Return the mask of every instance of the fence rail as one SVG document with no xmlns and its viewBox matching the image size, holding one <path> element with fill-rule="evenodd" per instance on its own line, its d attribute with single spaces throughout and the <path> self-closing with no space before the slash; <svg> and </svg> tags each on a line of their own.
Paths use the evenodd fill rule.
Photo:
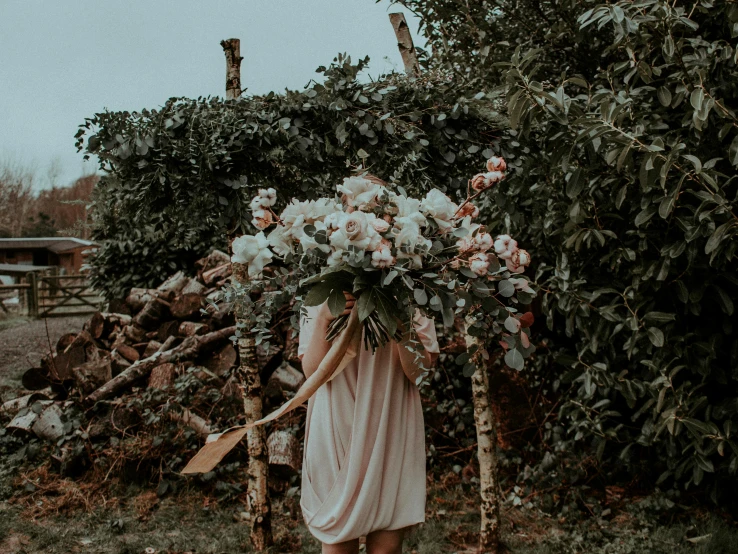
<svg viewBox="0 0 738 554">
<path fill-rule="evenodd" d="M 17 298 L 16 305 L 25 304 L 25 311 L 29 316 L 41 318 L 56 317 L 66 317 L 91 314 L 102 309 L 105 301 L 102 295 L 91 288 L 85 275 L 79 274 L 58 275 L 34 272 L 26 273 L 26 282 L 7 285 L 0 285 L 0 313 L 10 314 L 6 301 L 12 298 Z M 12 291 L 18 291 L 16 296 L 8 296 Z"/>
</svg>

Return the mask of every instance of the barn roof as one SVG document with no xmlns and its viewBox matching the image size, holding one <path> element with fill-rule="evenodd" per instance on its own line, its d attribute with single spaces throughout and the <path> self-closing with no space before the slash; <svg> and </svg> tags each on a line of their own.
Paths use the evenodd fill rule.
<svg viewBox="0 0 738 554">
<path fill-rule="evenodd" d="M 28 272 L 36 272 L 48 269 L 53 266 L 38 266 L 22 264 L 4 264 L 0 263 L 0 275 L 20 274 L 24 274 Z"/>
<path fill-rule="evenodd" d="M 91 246 L 98 246 L 95 242 L 74 237 L 47 237 L 43 238 L 0 238 L 0 250 L 15 249 L 36 249 L 40 248 L 49 250 L 56 253 L 63 253 L 80 247 Z"/>
</svg>

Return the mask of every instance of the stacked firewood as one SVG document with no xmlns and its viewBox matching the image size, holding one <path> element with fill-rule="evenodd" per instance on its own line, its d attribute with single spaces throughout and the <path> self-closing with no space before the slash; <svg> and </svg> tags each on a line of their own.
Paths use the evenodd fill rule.
<svg viewBox="0 0 738 554">
<path fill-rule="evenodd" d="M 175 378 L 189 367 L 196 365 L 213 375 L 224 378 L 226 387 L 233 394 L 241 394 L 230 371 L 239 363 L 237 350 L 230 339 L 236 331 L 235 318 L 228 305 L 221 305 L 216 309 L 206 301 L 215 298 L 219 289 L 232 274 L 228 254 L 216 250 L 196 263 L 196 277 L 190 277 L 180 270 L 154 289 L 132 288 L 126 298 L 109 302 L 106 311 L 93 314 L 79 332 L 63 335 L 38 368 L 30 368 L 23 376 L 24 394 L 3 404 L 0 411 L 17 414 L 7 428 L 25 431 L 54 441 L 65 434 L 62 419 L 63 408 L 73 402 L 89 407 L 100 401 L 107 401 L 127 394 L 133 387 L 170 388 Z M 296 344 L 286 326 L 276 339 L 278 348 L 267 353 L 260 349 L 258 353 L 267 406 L 280 404 L 286 395 L 297 390 L 304 380 L 296 355 Z M 269 438 L 270 459 L 276 467 L 299 471 L 299 445 L 291 433 L 278 430 Z M 186 412 L 181 420 L 204 438 L 212 432 L 208 421 L 193 413 Z M 36 410 L 27 409 L 35 403 Z"/>
</svg>

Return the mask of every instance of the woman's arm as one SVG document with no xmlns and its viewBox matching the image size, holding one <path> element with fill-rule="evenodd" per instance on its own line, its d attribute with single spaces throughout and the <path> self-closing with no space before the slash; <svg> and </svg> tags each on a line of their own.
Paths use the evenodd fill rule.
<svg viewBox="0 0 738 554">
<path fill-rule="evenodd" d="M 335 319 L 332 315 L 326 302 L 320 308 L 316 316 L 315 326 L 304 354 L 300 358 L 304 375 L 308 378 L 316 371 L 320 364 L 327 354 L 330 348 L 332 343 L 325 339 L 329 324 Z M 356 299 L 348 293 L 345 293 L 347 300 L 343 315 L 348 315 L 353 307 Z"/>
<path fill-rule="evenodd" d="M 438 358 L 438 353 L 434 351 L 429 351 L 423 340 L 418 335 L 417 340 L 420 344 L 417 347 L 421 356 L 420 360 L 416 360 L 416 354 L 407 348 L 410 337 L 410 333 L 404 333 L 402 339 L 398 344 L 398 351 L 402 367 L 405 374 L 412 382 L 416 382 L 417 377 L 421 375 L 420 366 L 422 363 L 423 368 L 427 370 L 431 369 L 435 364 Z M 417 332 L 419 326 L 416 320 L 414 324 Z M 433 333 L 433 342 L 435 342 L 435 333 Z"/>
</svg>

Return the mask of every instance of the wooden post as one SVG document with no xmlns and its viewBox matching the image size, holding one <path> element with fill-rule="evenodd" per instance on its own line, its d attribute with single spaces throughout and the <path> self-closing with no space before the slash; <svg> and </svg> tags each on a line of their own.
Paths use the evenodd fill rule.
<svg viewBox="0 0 738 554">
<path fill-rule="evenodd" d="M 25 275 L 30 286 L 27 293 L 27 299 L 29 316 L 37 318 L 39 313 L 39 301 L 38 297 L 39 295 L 37 277 L 35 272 L 30 272 Z"/>
<path fill-rule="evenodd" d="M 420 76 L 420 67 L 417 58 L 411 34 L 403 13 L 390 13 L 389 18 L 397 38 L 398 44 L 398 48 L 402 57 L 406 73 L 409 77 L 416 77 Z"/>
<path fill-rule="evenodd" d="M 271 505 L 268 488 L 268 451 L 264 426 L 257 426 L 247 431 L 248 463 L 247 469 L 248 483 L 248 491 L 247 495 L 252 526 L 250 536 L 254 550 L 262 551 L 273 545 L 273 539 L 271 521 Z M 263 415 L 262 387 L 256 351 L 256 341 L 252 333 L 244 332 L 238 340 L 239 362 L 236 372 L 242 394 L 242 399 L 247 423 L 261 419 Z M 221 41 L 226 57 L 226 99 L 237 99 L 241 93 L 240 66 L 241 62 L 239 38 Z M 233 278 L 244 284 L 249 281 L 246 265 L 235 263 L 231 265 Z M 242 320 L 236 313 L 237 323 Z"/>
<path fill-rule="evenodd" d="M 476 369 L 472 377 L 472 392 L 475 424 L 477 433 L 478 447 L 477 451 L 480 468 L 480 502 L 481 519 L 479 553 L 497 554 L 499 547 L 500 507 L 501 502 L 496 451 L 497 435 L 497 422 L 490 403 L 489 394 L 489 382 L 486 364 L 481 356 L 477 356 L 479 361 L 476 365 Z M 479 350 L 484 347 L 477 337 L 473 337 L 466 333 L 465 338 L 467 348 L 475 344 Z M 466 323 L 467 327 L 474 321 L 467 318 Z"/>
<path fill-rule="evenodd" d="M 241 94 L 240 67 L 243 59 L 240 55 L 240 39 L 232 39 L 224 40 L 220 43 L 225 53 L 226 61 L 226 99 L 230 100 L 239 98 Z"/>
</svg>

